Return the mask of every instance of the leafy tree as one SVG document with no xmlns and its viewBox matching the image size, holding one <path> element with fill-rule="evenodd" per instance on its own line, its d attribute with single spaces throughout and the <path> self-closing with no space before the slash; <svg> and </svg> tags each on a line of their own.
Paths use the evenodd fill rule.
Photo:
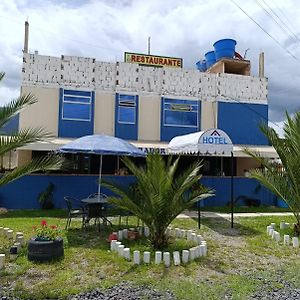
<svg viewBox="0 0 300 300">
<path fill-rule="evenodd" d="M 184 210 L 190 208 L 195 202 L 213 195 L 211 190 L 199 184 L 198 188 L 193 188 L 199 181 L 201 177 L 199 173 L 201 166 L 198 162 L 179 173 L 177 169 L 179 158 L 172 162 L 171 156 L 166 163 L 161 155 L 155 153 L 147 156 L 146 161 L 146 166 L 137 166 L 128 158 L 124 158 L 123 161 L 126 166 L 136 178 L 136 183 L 133 188 L 119 185 L 117 183 L 105 181 L 104 185 L 122 198 L 110 197 L 109 202 L 120 208 L 130 212 L 139 217 L 150 230 L 150 241 L 155 249 L 161 249 L 168 245 L 168 239 L 166 235 L 166 230 L 170 223 Z"/>
<path fill-rule="evenodd" d="M 2 156 L 8 152 L 31 143 L 44 140 L 47 138 L 51 137 L 50 133 L 41 128 L 25 128 L 9 135 L 0 135 L 0 156 Z M 55 155 L 49 155 L 45 157 L 36 159 L 32 159 L 29 163 L 19 166 L 10 172 L 5 173 L 0 179 L 0 187 L 15 180 L 23 176 L 37 171 L 56 170 L 60 168 L 62 164 L 62 157 Z M 0 130 L 13 117 L 17 115 L 20 111 L 37 102 L 37 99 L 31 94 L 25 94 L 13 100 L 9 103 L 1 107 L 0 108 Z M 6 73 L 0 72 L 0 82 Z"/>
<path fill-rule="evenodd" d="M 260 127 L 262 131 L 275 149 L 282 163 L 282 167 L 280 168 L 270 160 L 262 157 L 258 154 L 245 149 L 245 152 L 255 159 L 261 164 L 262 168 L 253 170 L 250 171 L 250 176 L 258 180 L 263 185 L 272 191 L 277 196 L 285 201 L 293 213 L 296 219 L 295 230 L 296 235 L 299 235 L 300 231 L 300 110 L 292 118 L 286 113 L 287 120 L 284 124 L 283 130 L 284 132 L 284 136 L 283 140 L 275 131 L 275 130 L 265 125 Z"/>
</svg>

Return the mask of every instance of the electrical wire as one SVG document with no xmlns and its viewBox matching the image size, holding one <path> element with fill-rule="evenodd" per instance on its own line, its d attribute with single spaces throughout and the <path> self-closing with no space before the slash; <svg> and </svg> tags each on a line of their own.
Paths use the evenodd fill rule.
<svg viewBox="0 0 300 300">
<path fill-rule="evenodd" d="M 298 42 L 296 38 L 290 33 L 287 33 L 287 31 L 290 31 L 284 25 L 280 24 L 272 14 L 258 1 L 260 0 L 255 0 L 258 6 L 260 6 L 269 17 L 277 24 L 284 33 L 285 34 L 287 34 L 289 38 L 291 38 L 296 42 Z M 262 0 L 265 5 L 272 11 L 272 8 L 263 0 Z M 280 18 L 279 20 L 282 22 Z"/>
<path fill-rule="evenodd" d="M 282 19 L 272 8 L 265 0 L 262 0 L 262 1 L 273 14 L 273 15 L 277 17 L 277 18 L 290 33 L 293 37 L 294 40 L 300 42 L 300 39 L 286 23 Z"/>
<path fill-rule="evenodd" d="M 237 7 L 250 19 L 264 32 L 278 45 L 284 50 L 299 63 L 300 63 L 300 62 L 296 56 L 294 55 L 287 49 L 274 37 L 266 30 L 253 18 L 243 9 L 233 0 L 229 0 Z"/>
</svg>

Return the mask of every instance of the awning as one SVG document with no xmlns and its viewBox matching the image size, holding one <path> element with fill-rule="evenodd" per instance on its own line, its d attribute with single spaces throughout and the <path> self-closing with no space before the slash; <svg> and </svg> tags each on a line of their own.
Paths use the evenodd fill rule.
<svg viewBox="0 0 300 300">
<path fill-rule="evenodd" d="M 229 136 L 223 131 L 219 129 L 209 129 L 209 130 L 192 133 L 175 137 L 170 141 L 168 145 L 169 153 L 178 154 L 198 154 L 201 156 L 209 155 L 220 156 L 230 156 L 233 151 L 233 145 L 231 140 Z"/>
<path fill-rule="evenodd" d="M 47 141 L 39 142 L 32 143 L 17 149 L 21 150 L 42 151 L 55 151 L 59 148 L 63 146 L 74 139 L 68 138 L 55 138 Z M 235 157 L 250 157 L 242 151 L 245 147 L 252 151 L 259 153 L 261 156 L 271 158 L 278 158 L 278 155 L 275 150 L 272 146 L 243 145 L 233 145 L 233 152 Z M 147 153 L 150 153 L 156 150 L 158 150 L 160 154 L 165 155 L 169 155 L 168 147 L 168 143 L 164 142 L 154 141 L 129 141 L 134 145 Z M 211 155 L 213 156 L 216 154 L 212 153 Z"/>
</svg>

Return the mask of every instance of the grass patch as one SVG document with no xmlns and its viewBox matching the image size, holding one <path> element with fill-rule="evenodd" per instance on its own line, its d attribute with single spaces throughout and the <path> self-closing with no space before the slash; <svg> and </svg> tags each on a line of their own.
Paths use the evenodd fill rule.
<svg viewBox="0 0 300 300">
<path fill-rule="evenodd" d="M 15 296 L 25 299 L 65 298 L 70 295 L 96 288 L 107 288 L 125 280 L 134 284 L 152 286 L 160 290 L 171 290 L 178 299 L 223 299 L 228 296 L 237 299 L 245 299 L 257 291 L 265 288 L 264 281 L 271 282 L 271 287 L 281 288 L 276 282 L 274 275 L 278 270 L 282 271 L 285 279 L 297 286 L 300 286 L 299 263 L 299 249 L 283 246 L 282 241 L 278 244 L 266 235 L 266 226 L 273 222 L 279 226 L 280 221 L 289 222 L 292 226 L 293 217 L 269 217 L 235 218 L 234 230 L 230 228 L 230 222 L 223 218 L 202 218 L 202 228 L 198 230 L 197 219 L 176 219 L 172 224 L 173 228 L 193 229 L 207 240 L 208 246 L 208 257 L 200 258 L 184 266 L 166 268 L 162 265 L 144 265 L 136 266 L 110 252 L 109 245 L 106 240 L 110 232 L 120 229 L 116 219 L 113 229 L 109 227 L 99 233 L 93 225 L 85 231 L 80 230 L 81 224 L 79 220 L 72 221 L 71 229 L 63 233 L 65 245 L 65 256 L 63 260 L 51 263 L 41 264 L 32 263 L 27 260 L 27 252 L 25 248 L 16 261 L 11 263 L 7 262 L 5 269 L 0 271 L 0 285 L 4 291 L 7 286 L 13 287 Z M 64 229 L 66 211 L 62 210 L 46 211 L 11 211 L 0 216 L 0 226 L 9 227 L 17 231 L 23 231 L 27 240 L 33 235 L 32 226 L 39 224 L 42 219 L 46 219 L 49 224 L 54 224 Z M 140 251 L 149 250 L 153 251 L 148 241 L 144 238 L 136 241 L 126 241 L 126 246 Z M 168 248 L 169 252 L 186 249 L 193 245 L 186 241 L 176 239 L 171 242 Z M 0 236 L 0 252 L 5 251 L 9 246 L 9 242 Z M 136 226 L 136 219 L 131 217 L 128 222 L 130 227 Z M 292 233 L 292 227 L 281 232 L 282 233 Z"/>
</svg>

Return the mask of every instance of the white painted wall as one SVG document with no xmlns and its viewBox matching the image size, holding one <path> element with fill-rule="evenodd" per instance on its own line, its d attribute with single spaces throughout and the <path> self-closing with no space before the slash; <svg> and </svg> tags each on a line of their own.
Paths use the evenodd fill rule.
<svg viewBox="0 0 300 300">
<path fill-rule="evenodd" d="M 202 99 L 213 98 L 217 98 L 223 101 L 237 101 L 252 103 L 267 103 L 267 79 L 258 77 L 229 74 L 214 74 L 202 73 L 197 70 L 193 70 L 170 68 L 160 68 L 141 66 L 134 64 L 119 62 L 115 63 L 103 62 L 99 62 L 92 58 L 87 58 L 71 56 L 62 56 L 61 58 L 24 53 L 23 74 L 23 86 L 58 86 L 62 85 L 75 88 L 86 88 L 109 91 L 146 92 L 161 95 L 190 96 Z"/>
</svg>

